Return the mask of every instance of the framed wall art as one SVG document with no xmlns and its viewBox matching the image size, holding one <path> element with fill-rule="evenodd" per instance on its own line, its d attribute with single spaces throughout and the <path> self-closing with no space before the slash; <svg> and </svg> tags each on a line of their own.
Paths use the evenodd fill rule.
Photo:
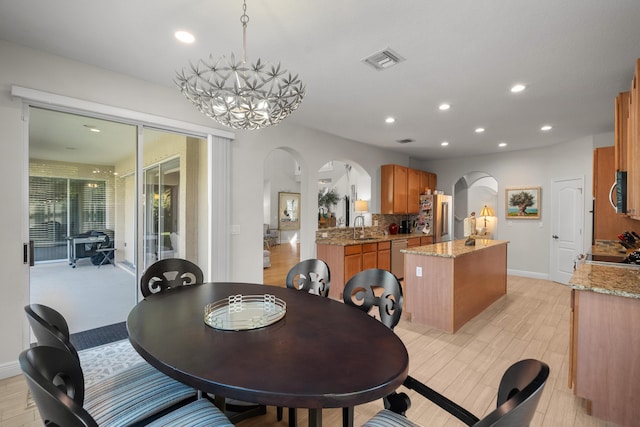
<svg viewBox="0 0 640 427">
<path fill-rule="evenodd" d="M 279 192 L 279 209 L 278 213 L 279 225 L 279 230 L 296 230 L 300 228 L 300 193 Z"/>
<path fill-rule="evenodd" d="M 507 188 L 505 200 L 506 205 L 505 212 L 506 219 L 540 219 L 541 215 L 541 187 L 515 187 L 513 188 Z"/>
</svg>

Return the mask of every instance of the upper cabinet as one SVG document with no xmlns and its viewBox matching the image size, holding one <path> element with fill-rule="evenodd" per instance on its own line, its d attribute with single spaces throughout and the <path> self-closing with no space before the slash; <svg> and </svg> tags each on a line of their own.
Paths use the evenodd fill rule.
<svg viewBox="0 0 640 427">
<path fill-rule="evenodd" d="M 408 187 L 408 168 L 400 165 L 381 165 L 381 214 L 407 214 Z"/>
<path fill-rule="evenodd" d="M 614 127 L 615 131 L 614 135 L 615 145 L 615 160 L 614 165 L 616 171 L 627 171 L 628 130 L 629 108 L 629 100 L 630 92 L 622 92 L 615 98 L 615 120 Z"/>
<path fill-rule="evenodd" d="M 419 211 L 419 195 L 426 187 L 435 191 L 436 181 L 437 179 L 435 174 L 398 165 L 391 164 L 381 166 L 381 214 L 417 214 Z"/>
<path fill-rule="evenodd" d="M 626 172 L 626 216 L 640 221 L 640 59 L 637 59 L 634 74 L 629 91 L 620 93 L 615 99 L 614 119 L 614 158 L 613 163 L 614 171 Z M 596 169 L 594 164 L 594 174 Z"/>
<path fill-rule="evenodd" d="M 628 97 L 627 107 L 628 111 L 625 113 L 622 104 L 620 111 L 621 119 L 619 124 L 616 116 L 616 158 L 616 166 L 617 170 L 627 170 L 627 215 L 635 219 L 640 219 L 640 84 L 640 58 L 636 62 L 635 71 Z M 624 137 L 624 114 L 627 115 L 626 124 L 626 140 Z M 620 102 L 622 103 L 624 97 L 620 95 Z M 627 153 L 625 160 L 623 153 Z"/>
<path fill-rule="evenodd" d="M 616 240 L 619 233 L 625 230 L 636 230 L 640 225 L 637 221 L 622 215 L 617 215 L 613 206 L 611 206 L 609 199 L 609 194 L 612 184 L 615 179 L 615 166 L 616 160 L 614 154 L 614 147 L 602 147 L 594 150 L 593 189 L 594 203 L 593 236 L 594 240 Z"/>
</svg>

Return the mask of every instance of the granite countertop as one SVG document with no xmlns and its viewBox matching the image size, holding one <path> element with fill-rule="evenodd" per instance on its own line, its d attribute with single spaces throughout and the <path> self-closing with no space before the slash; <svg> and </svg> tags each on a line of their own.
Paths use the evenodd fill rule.
<svg viewBox="0 0 640 427">
<path fill-rule="evenodd" d="M 611 240 L 597 240 L 595 245 L 591 246 L 591 254 L 595 255 L 612 256 L 618 256 L 622 257 L 626 256 L 627 249 L 622 246 L 619 241 Z"/>
<path fill-rule="evenodd" d="M 471 246 L 464 245 L 466 240 L 456 240 L 448 242 L 444 242 L 401 250 L 402 253 L 408 254 L 454 258 L 467 254 L 494 246 L 509 243 L 508 241 L 501 240 L 479 239 L 475 239 L 475 245 Z"/>
<path fill-rule="evenodd" d="M 582 290 L 630 298 L 640 298 L 640 267 L 628 264 L 618 264 L 591 262 L 585 262 L 578 265 L 569 282 L 568 286 L 577 290 Z"/>
<path fill-rule="evenodd" d="M 423 233 L 412 233 L 408 234 L 400 234 L 371 237 L 365 237 L 364 239 L 356 238 L 357 239 L 338 237 L 316 239 L 316 244 L 334 245 L 341 246 L 345 246 L 378 242 L 382 242 L 395 240 L 415 238 L 426 237 L 432 237 Z"/>
</svg>

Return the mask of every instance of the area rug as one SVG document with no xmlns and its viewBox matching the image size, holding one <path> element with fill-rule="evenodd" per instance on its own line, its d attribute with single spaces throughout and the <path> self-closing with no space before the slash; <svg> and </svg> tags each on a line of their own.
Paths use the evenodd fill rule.
<svg viewBox="0 0 640 427">
<path fill-rule="evenodd" d="M 84 350 L 78 352 L 85 380 L 85 388 L 96 382 L 125 369 L 139 363 L 147 363 L 138 354 L 127 339 L 122 340 Z"/>
</svg>

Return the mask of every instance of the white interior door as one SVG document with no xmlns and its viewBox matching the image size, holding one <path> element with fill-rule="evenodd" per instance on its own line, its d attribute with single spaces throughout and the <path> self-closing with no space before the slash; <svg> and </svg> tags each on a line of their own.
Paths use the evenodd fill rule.
<svg viewBox="0 0 640 427">
<path fill-rule="evenodd" d="M 552 213 L 551 242 L 550 278 L 554 281 L 567 284 L 573 273 L 575 262 L 579 254 L 583 252 L 584 192 L 584 178 L 571 178 L 552 181 Z"/>
</svg>

